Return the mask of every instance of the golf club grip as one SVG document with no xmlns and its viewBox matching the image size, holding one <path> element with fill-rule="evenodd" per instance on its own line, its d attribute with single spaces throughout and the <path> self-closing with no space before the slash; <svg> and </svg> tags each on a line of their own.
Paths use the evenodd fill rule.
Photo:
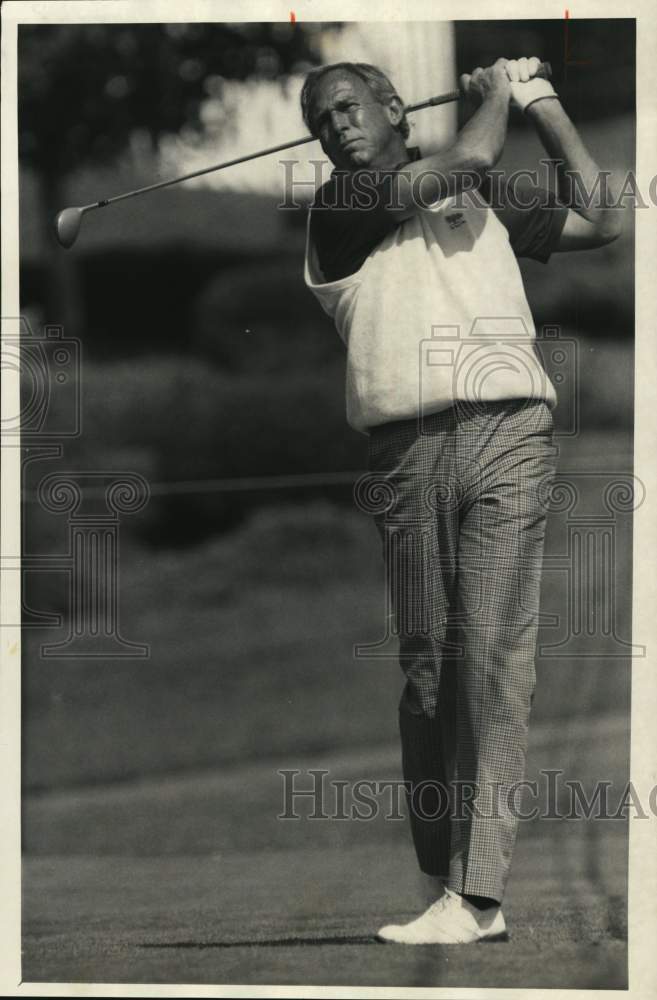
<svg viewBox="0 0 657 1000">
<path fill-rule="evenodd" d="M 546 79 L 550 79 L 552 76 L 552 67 L 550 61 L 545 61 L 540 63 L 534 76 L 539 78 Z"/>
<path fill-rule="evenodd" d="M 415 104 L 407 105 L 405 109 L 406 113 L 412 113 L 423 109 L 457 101 L 465 95 L 459 90 L 454 90 L 437 96 Z M 534 77 L 545 79 L 551 78 L 552 74 L 552 67 L 550 62 L 541 62 Z"/>
</svg>

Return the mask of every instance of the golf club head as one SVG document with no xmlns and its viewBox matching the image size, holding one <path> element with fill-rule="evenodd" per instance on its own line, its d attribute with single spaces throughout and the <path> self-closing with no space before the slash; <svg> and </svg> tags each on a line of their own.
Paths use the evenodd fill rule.
<svg viewBox="0 0 657 1000">
<path fill-rule="evenodd" d="M 68 249 L 74 244 L 79 233 L 85 208 L 77 207 L 70 207 L 64 209 L 57 214 L 55 221 L 55 234 L 57 239 L 61 246 Z"/>
</svg>

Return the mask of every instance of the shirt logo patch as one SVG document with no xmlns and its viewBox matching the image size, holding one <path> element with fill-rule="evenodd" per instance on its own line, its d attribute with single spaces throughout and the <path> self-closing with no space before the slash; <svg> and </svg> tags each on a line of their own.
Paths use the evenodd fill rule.
<svg viewBox="0 0 657 1000">
<path fill-rule="evenodd" d="M 465 224 L 463 213 L 459 212 L 454 212 L 446 215 L 446 220 L 451 229 L 453 230 Z"/>
</svg>

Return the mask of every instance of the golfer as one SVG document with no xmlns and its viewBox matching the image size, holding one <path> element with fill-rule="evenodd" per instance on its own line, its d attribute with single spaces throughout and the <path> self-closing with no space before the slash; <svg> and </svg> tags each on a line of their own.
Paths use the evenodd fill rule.
<svg viewBox="0 0 657 1000">
<path fill-rule="evenodd" d="M 303 118 L 336 169 L 317 192 L 308 219 L 304 280 L 335 323 L 347 350 L 346 399 L 349 425 L 369 436 L 369 500 L 382 540 L 405 685 L 398 714 L 411 827 L 420 870 L 435 878 L 436 900 L 411 923 L 381 927 L 378 939 L 402 944 L 467 943 L 508 937 L 501 907 L 518 825 L 513 793 L 524 776 L 529 716 L 535 681 L 534 663 L 547 497 L 555 472 L 552 411 L 557 395 L 535 351 L 535 330 L 516 258 L 523 255 L 546 263 L 553 252 L 599 247 L 620 235 L 615 211 L 584 196 L 594 189 L 600 173 L 549 82 L 537 75 L 541 61 L 534 57 L 498 61 L 460 77 L 460 88 L 478 107 L 449 147 L 429 156 L 406 144 L 409 128 L 399 94 L 381 70 L 366 64 L 338 63 L 314 70 L 306 77 L 301 96 Z M 549 157 L 559 162 L 558 199 L 540 187 L 494 183 L 512 105 L 532 123 Z"/>
</svg>

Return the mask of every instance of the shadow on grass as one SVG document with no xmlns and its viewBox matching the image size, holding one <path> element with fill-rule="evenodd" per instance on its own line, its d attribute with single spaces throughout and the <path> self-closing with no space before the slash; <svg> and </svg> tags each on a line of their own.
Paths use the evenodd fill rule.
<svg viewBox="0 0 657 1000">
<path fill-rule="evenodd" d="M 246 947 L 251 948 L 280 947 L 305 947 L 335 945 L 367 945 L 380 943 L 372 936 L 337 935 L 339 936 L 305 937 L 292 937 L 262 940 L 249 940 L 222 942 L 201 942 L 189 941 L 158 943 L 143 943 L 137 946 L 143 949 L 217 949 Z"/>
</svg>

